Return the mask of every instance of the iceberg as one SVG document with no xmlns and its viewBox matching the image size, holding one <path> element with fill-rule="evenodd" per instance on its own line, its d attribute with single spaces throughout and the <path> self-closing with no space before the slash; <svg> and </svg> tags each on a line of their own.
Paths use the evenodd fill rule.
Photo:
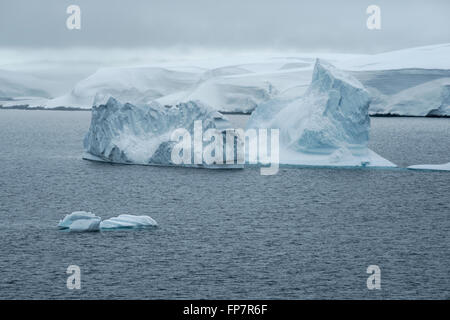
<svg viewBox="0 0 450 320">
<path fill-rule="evenodd" d="M 311 83 L 303 96 L 297 98 L 281 99 L 274 99 L 257 107 L 248 121 L 247 129 L 280 129 L 280 164 L 290 165 L 380 167 L 394 167 L 394 164 L 378 155 L 368 148 L 370 121 L 368 112 L 370 101 L 369 94 L 360 82 L 350 75 L 321 60 L 317 59 L 315 65 Z"/>
<path fill-rule="evenodd" d="M 90 232 L 99 231 L 100 229 L 100 225 L 101 219 L 99 218 L 96 218 L 92 219 L 80 219 L 73 222 L 69 227 L 69 231 L 72 232 Z"/>
<path fill-rule="evenodd" d="M 90 212 L 81 211 L 77 211 L 67 215 L 59 222 L 58 227 L 60 229 L 67 230 L 71 232 L 90 232 L 104 230 L 109 230 L 127 228 L 137 228 L 153 226 L 157 226 L 157 222 L 149 216 L 142 215 L 140 216 L 124 214 L 108 219 L 102 221 L 101 218 Z"/>
<path fill-rule="evenodd" d="M 128 228 L 139 228 L 146 227 L 157 226 L 157 222 L 149 216 L 141 215 L 141 216 L 122 214 L 117 217 L 110 218 L 105 220 L 100 223 L 100 229 L 104 230 Z"/>
<path fill-rule="evenodd" d="M 80 211 L 76 211 L 67 215 L 59 222 L 58 227 L 60 229 L 68 229 L 69 231 L 78 232 L 95 231 L 99 231 L 99 229 L 101 218 L 90 212 Z"/>
<path fill-rule="evenodd" d="M 181 165 L 172 160 L 172 152 L 178 142 L 171 140 L 172 135 L 176 130 L 181 128 L 194 136 L 195 123 L 201 123 L 200 127 L 203 132 L 209 129 L 216 129 L 226 142 L 227 129 L 223 129 L 226 125 L 227 121 L 224 116 L 199 102 L 192 101 L 172 106 L 163 106 L 156 102 L 148 104 L 136 105 L 128 103 L 123 104 L 111 97 L 106 104 L 94 105 L 92 111 L 91 125 L 84 141 L 85 152 L 84 159 L 127 164 L 156 165 Z M 190 151 L 190 161 L 183 162 L 182 166 L 206 167 L 211 168 L 216 166 L 209 164 L 203 159 L 199 162 L 194 160 L 195 152 Z M 217 164 L 222 168 L 241 168 L 243 165 L 223 164 Z M 205 141 L 199 143 L 206 145 Z"/>
<path fill-rule="evenodd" d="M 445 164 L 429 165 L 426 164 L 422 165 L 417 165 L 409 166 L 408 169 L 419 170 L 429 170 L 446 171 L 450 171 L 450 162 Z"/>
</svg>

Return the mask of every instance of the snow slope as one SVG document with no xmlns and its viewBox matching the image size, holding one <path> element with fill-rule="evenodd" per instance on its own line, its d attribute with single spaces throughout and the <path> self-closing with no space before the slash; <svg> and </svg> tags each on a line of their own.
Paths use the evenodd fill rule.
<svg viewBox="0 0 450 320">
<path fill-rule="evenodd" d="M 367 88 L 372 98 L 370 109 L 370 114 L 413 116 L 450 116 L 449 96 L 450 70 L 450 43 L 444 44 L 400 50 L 357 58 L 345 61 L 341 61 L 337 64 L 340 68 L 353 71 L 353 75 Z"/>
<path fill-rule="evenodd" d="M 28 74 L 20 72 L 16 72 L 4 70 L 0 70 L 0 101 L 7 101 L 25 99 L 23 98 L 36 97 L 49 98 L 50 96 L 47 90 L 52 85 L 47 81 L 43 81 L 43 80 Z M 0 106 L 2 103 L 0 102 Z"/>
<path fill-rule="evenodd" d="M 31 107 L 55 108 L 59 107 L 89 109 L 92 105 L 94 100 L 99 101 L 99 97 L 104 97 L 103 104 L 111 95 L 122 101 L 134 104 L 149 103 L 156 101 L 163 105 L 174 105 L 196 100 L 218 111 L 251 113 L 260 103 L 267 101 L 293 87 L 304 86 L 312 71 L 312 63 L 304 62 L 294 65 L 288 63 L 293 59 L 268 59 L 267 61 L 237 65 L 228 65 L 215 68 L 207 69 L 193 65 L 183 66 L 152 67 L 112 68 L 101 69 L 87 78 L 79 82 L 75 86 L 68 94 L 52 99 L 45 100 L 41 99 L 29 102 Z"/>
<path fill-rule="evenodd" d="M 76 84 L 71 92 L 61 97 L 49 100 L 44 106 L 48 108 L 61 107 L 74 107 L 86 109 L 90 109 L 95 99 L 99 102 L 105 103 L 111 95 L 122 101 L 133 103 L 141 103 L 153 100 L 171 93 L 188 88 L 198 80 L 199 74 L 190 72 L 176 71 L 155 67 L 132 67 L 130 68 L 107 68 L 101 69 L 92 75 Z M 103 101 L 100 99 L 104 97 Z"/>
<path fill-rule="evenodd" d="M 340 68 L 351 71 L 371 71 L 388 70 L 411 69 L 435 69 L 446 70 L 450 69 L 450 43 L 446 43 L 442 44 L 432 45 L 427 46 L 410 48 L 371 55 L 365 55 L 351 59 L 338 61 L 335 65 Z"/>
<path fill-rule="evenodd" d="M 450 116 L 447 95 L 450 76 L 450 43 L 406 49 L 371 55 L 360 55 L 288 53 L 280 54 L 262 52 L 245 55 L 232 54 L 210 57 L 208 53 L 203 53 L 201 58 L 174 56 L 148 64 L 149 59 L 142 58 L 126 62 L 119 59 L 124 66 L 117 66 L 115 61 L 105 62 L 99 70 L 77 83 L 65 94 L 55 94 L 68 86 L 28 75 L 9 71 L 0 72 L 0 105 L 5 107 L 22 106 L 49 108 L 74 108 L 91 109 L 94 100 L 104 97 L 104 104 L 109 96 L 113 96 L 121 101 L 136 104 L 156 101 L 163 105 L 175 105 L 179 103 L 195 100 L 221 112 L 251 113 L 257 106 L 276 98 L 287 99 L 301 96 L 309 85 L 316 57 L 324 58 L 343 70 L 347 70 L 365 86 L 371 97 L 370 114 L 385 115 L 426 116 Z M 91 58 L 97 65 L 99 58 L 81 54 L 85 60 L 78 62 L 84 73 L 93 68 L 89 63 Z M 46 74 L 41 71 L 46 77 L 58 78 L 62 82 L 72 83 L 79 76 Z M 59 67 L 70 73 L 75 73 L 76 59 Z M 136 65 L 135 61 L 142 61 L 143 65 Z M 104 67 L 108 62 L 112 67 Z M 36 60 L 32 66 L 36 68 Z M 71 68 L 63 67 L 70 64 Z"/>
<path fill-rule="evenodd" d="M 315 65 L 311 83 L 305 94 L 299 98 L 281 99 L 275 99 L 259 106 L 252 114 L 248 122 L 247 129 L 266 128 L 280 129 L 280 163 L 292 165 L 337 166 L 396 166 L 369 150 L 367 146 L 369 137 L 370 119 L 368 113 L 370 99 L 368 93 L 359 81 L 350 75 L 321 60 L 317 60 Z"/>
</svg>

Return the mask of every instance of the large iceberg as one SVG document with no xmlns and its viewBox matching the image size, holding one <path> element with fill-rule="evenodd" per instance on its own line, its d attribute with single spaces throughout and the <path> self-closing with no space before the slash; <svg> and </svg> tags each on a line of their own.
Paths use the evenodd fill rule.
<svg viewBox="0 0 450 320">
<path fill-rule="evenodd" d="M 370 166 L 391 167 L 395 165 L 368 149 L 370 121 L 368 110 L 370 101 L 369 94 L 358 80 L 328 63 L 318 59 L 315 64 L 311 83 L 305 94 L 299 98 L 281 99 L 275 99 L 259 106 L 252 114 L 247 125 L 247 129 L 280 129 L 280 164 L 293 165 L 336 166 Z"/>
<path fill-rule="evenodd" d="M 184 130 L 192 136 L 197 136 L 194 131 L 198 129 L 202 132 L 212 129 L 225 141 L 223 147 L 225 147 L 227 138 L 230 133 L 225 127 L 227 122 L 223 115 L 200 103 L 192 101 L 172 106 L 163 106 L 156 102 L 148 104 L 136 105 L 128 103 L 123 104 L 112 97 L 105 104 L 93 105 L 91 124 L 88 132 L 84 140 L 85 154 L 84 158 L 90 160 L 97 160 L 117 163 L 151 165 L 180 165 L 173 158 L 172 154 L 177 143 L 172 139 L 173 133 L 180 129 Z M 195 146 L 191 149 L 182 151 L 184 160 L 181 165 L 188 166 L 202 167 L 241 168 L 236 158 L 224 165 L 225 161 L 210 164 L 203 156 L 198 162 Z M 207 142 L 203 138 L 200 142 L 202 148 L 207 146 Z M 200 128 L 196 127 L 200 123 Z M 186 158 L 184 152 L 188 154 Z"/>
</svg>

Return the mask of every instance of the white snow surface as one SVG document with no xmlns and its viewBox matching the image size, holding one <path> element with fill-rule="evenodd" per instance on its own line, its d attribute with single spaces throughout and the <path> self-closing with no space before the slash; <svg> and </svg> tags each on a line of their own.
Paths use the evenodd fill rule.
<svg viewBox="0 0 450 320">
<path fill-rule="evenodd" d="M 0 101 L 0 105 L 7 107 L 22 105 L 27 105 L 31 108 L 68 108 L 90 109 L 95 101 L 105 103 L 107 98 L 113 96 L 121 101 L 134 104 L 149 103 L 155 100 L 164 105 L 171 105 L 196 100 L 217 110 L 227 112 L 240 112 L 249 113 L 259 104 L 287 91 L 294 87 L 305 86 L 312 70 L 315 54 L 303 54 L 297 57 L 293 56 L 286 57 L 267 54 L 259 52 L 258 54 L 244 55 L 230 55 L 197 59 L 186 59 L 182 57 L 174 57 L 147 65 L 140 65 L 120 66 L 102 67 L 90 76 L 79 81 L 66 94 L 54 96 L 55 91 L 50 92 L 53 98 L 39 97 L 32 99 L 21 99 Z M 353 58 L 357 55 L 327 54 L 318 54 L 333 60 Z M 70 65 L 77 64 L 71 60 Z M 17 96 L 25 95 L 18 92 Z M 45 86 L 54 89 L 54 86 Z M 72 69 L 67 71 L 74 73 Z"/>
<path fill-rule="evenodd" d="M 370 123 L 368 112 L 370 100 L 369 95 L 360 82 L 350 75 L 321 60 L 316 60 L 311 83 L 305 94 L 299 98 L 275 99 L 259 106 L 252 114 L 246 128 L 272 128 L 280 130 L 280 163 L 291 165 L 335 166 L 362 166 L 391 167 L 396 166 L 367 148 Z"/>
<path fill-rule="evenodd" d="M 443 44 L 439 44 L 419 47 L 409 48 L 371 55 L 366 55 L 354 58 L 355 59 L 342 60 L 335 64 L 338 67 L 346 70 L 361 71 L 387 70 L 410 69 L 450 69 L 450 43 L 445 43 Z"/>
<path fill-rule="evenodd" d="M 215 55 L 210 52 L 194 53 L 190 56 L 186 53 L 157 58 L 148 52 L 125 53 L 109 52 L 108 57 L 100 58 L 102 52 L 65 52 L 61 54 L 52 54 L 44 65 L 42 58 L 20 63 L 23 53 L 17 52 L 5 54 L 6 61 L 11 60 L 1 66 L 8 69 L 0 71 L 0 105 L 4 107 L 22 106 L 46 108 L 90 109 L 95 101 L 103 103 L 112 95 L 120 101 L 135 104 L 158 102 L 163 105 L 171 105 L 196 100 L 218 111 L 229 112 L 250 113 L 258 106 L 274 98 L 287 99 L 301 96 L 308 87 L 316 57 L 332 62 L 340 69 L 349 71 L 366 87 L 371 97 L 370 114 L 417 116 L 450 116 L 448 100 L 448 82 L 450 78 L 450 43 L 446 43 L 369 55 L 348 55 L 333 53 L 269 52 L 255 52 L 247 54 L 229 54 Z M 81 77 L 92 70 L 97 70 L 88 77 Z M 37 69 L 37 77 L 32 74 Z M 67 61 L 60 60 L 67 56 Z"/>
<path fill-rule="evenodd" d="M 437 164 L 433 165 L 431 164 L 417 165 L 409 166 L 408 169 L 425 170 L 431 170 L 446 171 L 450 171 L 450 161 L 449 163 L 443 164 Z"/>
<path fill-rule="evenodd" d="M 450 43 L 421 47 L 411 48 L 378 54 L 365 56 L 345 61 L 339 61 L 336 65 L 343 69 L 354 71 L 353 75 L 362 82 L 369 92 L 372 98 L 370 109 L 370 114 L 412 116 L 450 116 Z"/>
<path fill-rule="evenodd" d="M 47 98 L 51 96 L 47 89 L 53 84 L 26 73 L 4 70 L 0 70 L 0 100 L 12 100 L 10 101 L 18 100 Z"/>
<path fill-rule="evenodd" d="M 104 230 L 105 229 L 111 229 L 132 228 L 137 228 L 153 226 L 157 226 L 157 222 L 150 217 L 145 215 L 138 216 L 134 215 L 123 214 L 119 215 L 120 216 L 104 220 L 100 224 L 100 229 Z"/>
<path fill-rule="evenodd" d="M 404 70 L 397 70 L 371 71 L 353 73 L 364 85 L 369 92 L 372 99 L 370 110 L 370 114 L 385 115 L 416 116 L 450 116 L 450 70 L 402 69 Z"/>
<path fill-rule="evenodd" d="M 163 68 L 153 67 L 124 67 L 122 68 L 107 68 L 101 69 L 92 75 L 76 84 L 71 92 L 61 97 L 49 100 L 46 105 L 47 108 L 58 107 L 76 107 L 86 109 L 90 109 L 95 101 L 97 103 L 106 103 L 109 97 L 113 96 L 122 101 L 133 103 L 143 103 L 147 101 L 151 101 L 174 92 L 186 89 L 197 81 L 199 77 L 197 73 L 178 71 L 174 71 Z"/>
</svg>

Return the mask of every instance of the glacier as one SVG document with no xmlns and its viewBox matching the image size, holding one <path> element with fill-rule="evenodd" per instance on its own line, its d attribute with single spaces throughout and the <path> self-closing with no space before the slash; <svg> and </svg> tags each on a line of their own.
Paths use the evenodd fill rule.
<svg viewBox="0 0 450 320">
<path fill-rule="evenodd" d="M 274 99 L 257 107 L 251 116 L 247 124 L 247 129 L 268 128 L 280 130 L 280 164 L 289 165 L 335 166 L 382 167 L 394 167 L 394 164 L 378 155 L 368 148 L 370 121 L 368 112 L 370 101 L 369 94 L 360 82 L 347 73 L 336 68 L 327 62 L 317 59 L 315 65 L 310 85 L 303 96 L 285 99 Z"/>
<path fill-rule="evenodd" d="M 370 109 L 370 115 L 422 116 L 428 116 L 441 117 L 450 116 L 450 58 L 450 43 L 442 44 L 398 50 L 341 61 L 337 64 L 340 68 L 350 71 L 366 87 L 372 98 Z"/>
<path fill-rule="evenodd" d="M 172 106 L 163 106 L 155 101 L 149 104 L 138 104 L 122 103 L 110 96 L 106 104 L 94 104 L 92 111 L 91 125 L 84 141 L 85 154 L 84 159 L 126 164 L 157 165 L 180 165 L 172 160 L 172 152 L 177 143 L 171 140 L 172 133 L 179 128 L 185 129 L 192 137 L 195 123 L 201 122 L 201 128 L 203 132 L 209 129 L 214 129 L 226 140 L 228 121 L 223 115 L 199 102 L 192 101 Z M 180 164 L 186 166 L 213 168 L 217 167 L 224 168 L 243 168 L 238 164 L 217 164 L 207 163 L 203 158 L 199 164 L 194 158 L 195 154 L 191 152 L 190 157 L 191 161 Z M 203 141 L 203 147 L 207 143 Z"/>
<path fill-rule="evenodd" d="M 69 63 L 65 74 L 56 76 L 49 72 L 45 72 L 37 77 L 25 72 L 0 71 L 0 106 L 7 108 L 13 107 L 53 109 L 91 109 L 94 100 L 104 96 L 104 104 L 111 95 L 120 101 L 135 104 L 148 104 L 155 100 L 162 105 L 173 105 L 196 100 L 218 111 L 227 113 L 250 113 L 258 106 L 276 98 L 284 99 L 298 97 L 304 94 L 308 87 L 313 70 L 315 57 L 323 58 L 335 64 L 338 68 L 349 72 L 365 86 L 371 97 L 369 115 L 428 116 L 450 116 L 448 97 L 450 77 L 450 43 L 405 49 L 370 55 L 353 55 L 309 53 L 298 53 L 288 57 L 285 53 L 260 53 L 249 55 L 232 55 L 215 58 L 202 58 L 188 59 L 184 56 L 176 56 L 151 64 L 133 65 L 135 60 L 122 61 L 118 67 L 110 61 L 109 64 L 98 63 L 99 57 L 85 57 L 86 61 L 75 64 Z M 142 57 L 142 61 L 147 63 L 153 59 Z M 90 75 L 77 79 L 88 71 Z"/>
</svg>

